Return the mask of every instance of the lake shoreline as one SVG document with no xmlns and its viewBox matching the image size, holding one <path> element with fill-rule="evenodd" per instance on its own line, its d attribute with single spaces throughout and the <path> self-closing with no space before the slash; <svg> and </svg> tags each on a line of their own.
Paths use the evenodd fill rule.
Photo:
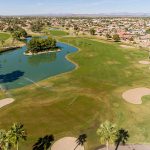
<svg viewBox="0 0 150 150">
<path fill-rule="evenodd" d="M 13 46 L 11 47 L 5 47 L 1 49 L 0 48 L 0 53 L 1 53 L 14 50 L 21 48 L 23 46 Z"/>
<path fill-rule="evenodd" d="M 37 55 L 49 53 L 60 52 L 61 50 L 62 49 L 58 49 L 53 51 L 52 50 L 40 52 L 36 53 L 28 52 L 24 52 L 24 55 L 28 56 Z"/>
</svg>

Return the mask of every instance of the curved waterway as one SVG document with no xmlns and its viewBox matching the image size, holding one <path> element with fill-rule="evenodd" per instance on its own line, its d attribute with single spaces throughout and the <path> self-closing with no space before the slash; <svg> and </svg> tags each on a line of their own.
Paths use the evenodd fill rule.
<svg viewBox="0 0 150 150">
<path fill-rule="evenodd" d="M 63 43 L 57 42 L 57 46 L 61 47 L 61 51 L 60 52 L 56 52 L 43 54 L 31 56 L 25 56 L 23 53 L 27 50 L 26 46 L 23 47 L 19 49 L 7 52 L 1 53 L 0 56 L 0 86 L 5 89 L 12 89 L 22 87 L 31 84 L 35 84 L 35 86 L 38 86 L 37 82 L 47 78 L 53 76 L 70 71 L 74 69 L 75 65 L 68 60 L 66 59 L 66 55 L 77 51 L 77 48 L 71 46 Z"/>
</svg>

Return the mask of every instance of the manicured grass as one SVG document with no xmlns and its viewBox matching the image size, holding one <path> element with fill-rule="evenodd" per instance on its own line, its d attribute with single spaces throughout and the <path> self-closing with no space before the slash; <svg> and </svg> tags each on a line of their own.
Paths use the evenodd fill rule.
<svg viewBox="0 0 150 150">
<path fill-rule="evenodd" d="M 6 39 L 10 38 L 10 34 L 6 33 L 0 33 L 0 40 L 8 40 Z"/>
<path fill-rule="evenodd" d="M 0 119 L 1 121 L 0 128 L 5 128 L 10 126 L 14 122 L 22 122 L 25 126 L 28 132 L 28 141 L 20 146 L 22 150 L 30 149 L 38 137 L 48 134 L 54 134 L 56 140 L 65 136 L 77 136 L 82 133 L 86 133 L 88 136 L 88 150 L 94 150 L 99 144 L 98 139 L 96 134 L 96 130 L 101 122 L 108 120 L 112 121 L 118 124 L 119 126 L 129 130 L 130 136 L 130 142 L 137 143 L 143 143 L 150 142 L 150 101 L 148 101 L 142 105 L 133 105 L 125 102 L 121 96 L 124 91 L 134 87 L 150 87 L 149 83 L 150 81 L 150 73 L 149 66 L 145 66 L 138 64 L 138 61 L 147 58 L 147 54 L 139 50 L 135 50 L 119 48 L 117 44 L 112 44 L 102 43 L 84 38 L 69 38 L 61 38 L 61 42 L 68 42 L 74 46 L 79 47 L 79 51 L 73 54 L 69 55 L 69 59 L 77 63 L 79 67 L 75 70 L 69 73 L 50 78 L 40 82 L 41 88 L 38 88 L 33 85 L 19 89 L 10 91 L 13 96 L 16 100 L 13 104 L 0 109 Z"/>
<path fill-rule="evenodd" d="M 68 33 L 64 31 L 58 30 L 50 30 L 50 34 L 53 36 L 64 36 L 68 35 Z"/>
</svg>

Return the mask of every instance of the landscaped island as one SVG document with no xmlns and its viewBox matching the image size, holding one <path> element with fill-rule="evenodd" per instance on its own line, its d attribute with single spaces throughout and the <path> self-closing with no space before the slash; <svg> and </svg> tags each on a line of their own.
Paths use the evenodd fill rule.
<svg viewBox="0 0 150 150">
<path fill-rule="evenodd" d="M 59 49 L 61 48 L 57 47 L 56 42 L 56 40 L 50 37 L 45 38 L 41 37 L 36 38 L 38 37 L 34 38 L 32 38 L 27 45 L 27 51 L 23 54 L 28 55 L 35 55 L 43 53 L 52 52 L 56 52 L 61 50 Z"/>
<path fill-rule="evenodd" d="M 25 45 L 24 41 L 25 37 L 26 39 L 28 35 L 26 31 L 26 30 L 18 26 L 14 25 L 13 26 L 9 26 L 6 30 L 5 32 L 1 32 L 0 35 L 0 53 L 8 51 L 13 50 L 20 48 Z"/>
</svg>

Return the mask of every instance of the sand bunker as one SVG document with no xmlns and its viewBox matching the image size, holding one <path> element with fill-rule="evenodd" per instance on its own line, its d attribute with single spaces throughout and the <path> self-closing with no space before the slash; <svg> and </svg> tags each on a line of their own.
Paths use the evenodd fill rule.
<svg viewBox="0 0 150 150">
<path fill-rule="evenodd" d="M 126 146 L 119 145 L 118 150 L 150 150 L 150 145 L 141 145 L 135 144 L 137 145 L 131 144 L 129 145 L 124 145 Z M 115 146 L 111 146 L 110 145 L 109 150 L 115 150 Z M 98 149 L 99 150 L 106 150 L 106 147 Z"/>
<path fill-rule="evenodd" d="M 135 48 L 133 46 L 125 45 L 119 45 L 123 48 L 128 48 L 126 49 L 131 48 Z"/>
<path fill-rule="evenodd" d="M 141 98 L 146 95 L 150 95 L 150 89 L 148 88 L 143 88 L 145 87 L 141 88 L 137 88 L 129 90 L 123 93 L 122 97 L 128 102 L 134 104 L 142 104 L 142 99 Z"/>
<path fill-rule="evenodd" d="M 67 137 L 63 138 L 55 142 L 52 146 L 51 150 L 74 150 L 77 145 L 76 140 L 76 138 L 72 137 Z M 79 146 L 75 149 L 78 150 L 84 150 L 84 147 L 83 146 Z"/>
<path fill-rule="evenodd" d="M 1 108 L 15 101 L 14 100 L 13 98 L 5 98 L 7 99 L 0 100 L 0 108 Z"/>
<path fill-rule="evenodd" d="M 144 61 L 139 61 L 140 64 L 146 65 L 150 64 L 150 61 L 146 61 L 142 60 Z"/>
</svg>

